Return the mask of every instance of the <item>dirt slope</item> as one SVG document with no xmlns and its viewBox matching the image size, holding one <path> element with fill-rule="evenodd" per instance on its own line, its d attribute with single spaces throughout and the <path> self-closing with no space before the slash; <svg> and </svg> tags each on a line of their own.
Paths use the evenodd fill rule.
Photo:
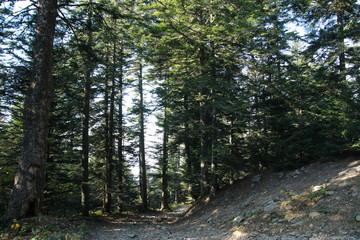
<svg viewBox="0 0 360 240">
<path fill-rule="evenodd" d="M 142 224 L 130 223 L 121 223 L 120 219 L 98 226 L 92 235 L 92 239 L 218 239 L 231 240 L 254 239 L 317 239 L 360 239 L 360 161 L 353 158 L 338 162 L 313 164 L 294 171 L 277 173 L 263 172 L 246 178 L 221 192 L 213 199 L 196 206 L 184 217 L 174 223 L 169 223 L 174 219 L 164 215 L 153 216 L 153 220 Z"/>
<path fill-rule="evenodd" d="M 360 239 L 360 222 L 356 221 L 356 217 L 360 214 L 360 160 L 349 159 L 341 162 L 313 164 L 294 171 L 277 173 L 265 172 L 247 178 L 229 188 L 196 212 L 180 222 L 182 227 L 188 226 L 190 229 L 196 223 L 204 226 L 204 231 L 207 227 L 218 229 L 226 229 L 229 234 L 222 239 L 354 239 Z"/>
</svg>

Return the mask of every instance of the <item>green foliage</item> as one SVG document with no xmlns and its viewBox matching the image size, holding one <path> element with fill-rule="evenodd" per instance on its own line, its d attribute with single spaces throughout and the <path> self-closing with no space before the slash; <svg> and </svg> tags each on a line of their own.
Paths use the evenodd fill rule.
<svg viewBox="0 0 360 240">
<path fill-rule="evenodd" d="M 316 200 L 316 201 L 328 195 L 328 192 L 326 188 L 321 188 L 320 190 L 314 191 L 310 193 L 309 193 L 307 197 L 312 201 Z"/>
<path fill-rule="evenodd" d="M 359 4 L 355 1 L 346 1 L 342 4 L 324 1 L 267 1 L 263 2 L 226 0 L 156 1 L 93 1 L 89 4 L 77 6 L 63 4 L 60 9 L 54 49 L 55 94 L 50 117 L 49 147 L 47 163 L 47 180 L 44 205 L 45 212 L 60 215 L 77 214 L 81 208 L 81 183 L 82 135 L 85 92 L 85 78 L 91 77 L 90 100 L 90 170 L 91 208 L 94 212 L 103 207 L 105 194 L 112 193 L 112 209 L 132 210 L 139 202 L 139 185 L 130 171 L 138 163 L 139 133 L 139 114 L 149 115 L 158 109 L 167 108 L 166 122 L 160 116 L 158 127 L 166 129 L 168 136 L 168 185 L 171 203 L 198 198 L 205 191 L 209 193 L 250 173 L 264 168 L 279 169 L 292 169 L 318 160 L 331 158 L 346 153 L 358 153 L 360 144 L 359 57 Z M 15 59 L 11 63 L 1 57 L 0 71 L 0 211 L 5 212 L 20 152 L 22 129 L 22 104 L 31 74 L 34 12 L 31 6 L 14 15 L 11 3 L 0 6 L 0 31 L 1 54 L 7 53 Z M 149 185 L 150 203 L 153 208 L 159 208 L 161 200 L 161 184 L 162 149 L 158 148 L 153 158 L 159 160 L 154 168 L 149 166 Z M 142 104 L 127 92 L 139 92 L 135 79 L 139 79 L 141 62 L 143 68 L 142 77 L 154 90 L 150 105 Z M 305 32 L 296 33 L 288 27 L 296 22 Z"/>
<path fill-rule="evenodd" d="M 56 240 L 79 240 L 84 238 L 87 232 L 85 224 L 78 220 L 74 221 L 69 221 L 64 219 L 52 218 L 35 218 L 33 219 L 27 219 L 19 221 L 12 223 L 10 227 L 6 229 L 0 230 L 0 235 L 1 239 L 15 239 L 22 240 L 20 239 L 43 240 L 47 240 L 51 239 Z"/>
</svg>

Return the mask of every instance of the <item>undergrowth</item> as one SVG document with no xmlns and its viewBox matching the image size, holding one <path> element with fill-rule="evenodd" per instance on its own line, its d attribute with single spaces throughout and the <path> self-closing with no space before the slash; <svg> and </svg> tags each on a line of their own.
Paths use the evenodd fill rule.
<svg viewBox="0 0 360 240">
<path fill-rule="evenodd" d="M 19 221 L 15 221 L 8 227 L 2 227 L 0 230 L 0 240 L 9 240 L 11 239 L 16 240 L 80 240 L 85 238 L 86 232 L 86 227 L 84 222 L 80 220 L 68 220 L 59 218 L 47 217 L 38 217 L 25 219 Z"/>
</svg>

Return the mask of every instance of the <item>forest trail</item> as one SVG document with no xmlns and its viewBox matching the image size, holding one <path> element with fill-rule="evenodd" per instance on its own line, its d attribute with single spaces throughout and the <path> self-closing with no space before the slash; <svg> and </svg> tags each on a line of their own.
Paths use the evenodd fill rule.
<svg viewBox="0 0 360 240">
<path fill-rule="evenodd" d="M 275 172 L 266 171 L 250 176 L 219 192 L 217 196 L 194 206 L 183 216 L 182 212 L 186 210 L 186 206 L 174 212 L 164 213 L 155 213 L 136 215 L 129 215 L 118 218 L 104 218 L 93 224 L 90 239 L 96 240 L 119 239 L 154 240 L 158 239 L 191 240 L 209 240 L 213 239 L 232 240 L 258 239 L 273 240 L 277 239 L 290 240 L 336 240 L 360 240 L 360 160 L 350 158 L 342 161 L 312 164 L 293 171 Z"/>
<path fill-rule="evenodd" d="M 90 237 L 90 239 L 104 240 L 111 239 L 173 239 L 172 237 L 174 229 L 173 229 L 171 224 L 175 223 L 189 208 L 190 204 L 185 204 L 170 212 L 154 212 L 138 214 L 129 214 L 118 217 L 102 217 L 92 224 L 91 223 L 93 231 Z"/>
</svg>

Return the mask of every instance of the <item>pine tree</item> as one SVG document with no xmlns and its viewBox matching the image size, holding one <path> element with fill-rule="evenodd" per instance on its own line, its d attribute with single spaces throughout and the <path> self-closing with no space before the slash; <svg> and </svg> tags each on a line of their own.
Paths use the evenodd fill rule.
<svg viewBox="0 0 360 240">
<path fill-rule="evenodd" d="M 25 104 L 24 129 L 24 140 L 22 153 L 18 171 L 15 178 L 14 186 L 7 215 L 7 218 L 11 220 L 28 216 L 35 216 L 39 214 L 41 210 L 41 203 L 43 199 L 43 191 L 45 183 L 45 165 L 47 153 L 48 141 L 48 123 L 50 107 L 53 92 L 52 83 L 52 53 L 55 25 L 57 1 L 39 1 L 37 13 L 37 27 L 35 44 L 34 49 L 34 68 L 33 77 L 29 87 L 28 95 Z"/>
<path fill-rule="evenodd" d="M 89 146 L 90 114 L 90 110 L 92 77 L 92 73 L 94 70 L 94 66 L 91 57 L 91 53 L 87 52 L 86 58 L 84 60 L 86 67 L 84 79 L 84 93 L 82 131 L 82 177 L 81 194 L 82 214 L 87 217 L 89 214 L 90 189 L 89 188 Z M 86 47 L 90 52 L 93 44 L 92 21 L 93 11 L 90 7 L 87 9 L 86 30 Z M 92 1 L 90 0 L 89 4 L 91 5 Z"/>
</svg>

